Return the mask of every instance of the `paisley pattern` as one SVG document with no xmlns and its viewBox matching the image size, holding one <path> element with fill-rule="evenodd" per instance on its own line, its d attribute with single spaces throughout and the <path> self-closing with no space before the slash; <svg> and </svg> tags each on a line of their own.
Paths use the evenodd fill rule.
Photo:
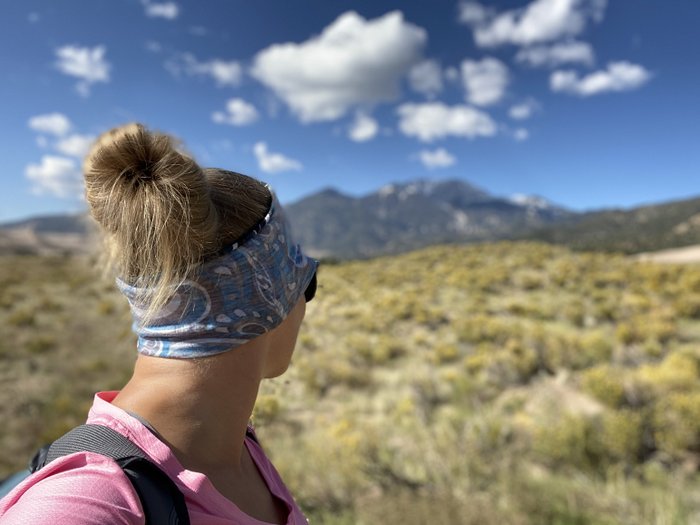
<svg viewBox="0 0 700 525">
<path fill-rule="evenodd" d="M 133 318 L 133 329 L 138 337 L 137 350 L 144 355 L 171 358 L 198 358 L 225 352 L 271 330 L 281 323 L 300 299 L 317 269 L 318 261 L 304 255 L 299 245 L 293 243 L 289 226 L 277 198 L 271 191 L 273 197 L 269 212 L 255 229 L 228 249 L 223 255 L 202 264 L 195 276 L 175 287 L 169 301 L 145 324 L 143 318 L 147 306 L 141 298 L 148 296 L 148 292 L 117 279 L 117 285 L 129 302 Z"/>
</svg>

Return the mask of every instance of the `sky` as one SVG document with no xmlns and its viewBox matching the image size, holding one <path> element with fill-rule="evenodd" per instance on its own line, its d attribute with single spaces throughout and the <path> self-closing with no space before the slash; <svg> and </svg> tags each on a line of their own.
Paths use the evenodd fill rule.
<svg viewBox="0 0 700 525">
<path fill-rule="evenodd" d="M 531 0 L 477 1 L 299 0 L 6 0 L 0 18 L 0 66 L 4 71 L 0 88 L 0 138 L 5 159 L 0 202 L 0 223 L 53 213 L 75 213 L 85 209 L 80 171 L 81 159 L 97 135 L 115 126 L 135 121 L 177 137 L 200 164 L 242 172 L 269 182 L 285 204 L 331 186 L 350 195 L 363 196 L 391 183 L 460 178 L 498 196 L 537 195 L 574 210 L 627 207 L 698 196 L 700 156 L 700 39 L 696 38 L 700 9 L 698 0 Z"/>
</svg>

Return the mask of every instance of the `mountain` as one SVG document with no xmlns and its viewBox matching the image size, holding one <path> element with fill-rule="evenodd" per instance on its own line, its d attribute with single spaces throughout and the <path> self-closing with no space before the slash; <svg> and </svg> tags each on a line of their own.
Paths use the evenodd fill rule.
<svg viewBox="0 0 700 525">
<path fill-rule="evenodd" d="M 604 210 L 585 213 L 570 217 L 568 221 L 552 226 L 537 228 L 520 236 L 519 238 L 538 240 L 559 244 L 563 244 L 578 250 L 594 250 L 617 251 L 630 254 L 700 244 L 700 197 L 664 203 L 639 207 L 628 210 Z"/>
<path fill-rule="evenodd" d="M 468 183 L 458 180 L 431 181 L 419 180 L 408 183 L 387 185 L 365 196 L 353 197 L 329 188 L 304 198 L 285 207 L 296 236 L 309 254 L 321 258 L 354 259 L 403 252 L 438 243 L 459 243 L 498 240 L 537 240 L 567 245 L 575 249 L 616 251 L 635 253 L 700 244 L 700 198 L 652 205 L 625 210 L 613 209 L 576 213 L 556 205 L 539 196 L 516 195 L 506 198 L 494 196 Z M 96 226 L 86 214 L 39 217 L 0 226 L 0 254 L 17 253 L 56 254 L 65 253 L 86 253 L 95 243 Z"/>
<path fill-rule="evenodd" d="M 332 189 L 325 190 L 287 206 L 287 213 L 300 243 L 315 257 L 364 258 L 405 251 L 436 243 L 468 242 L 510 238 L 530 230 L 561 222 L 573 216 L 572 212 L 548 203 L 542 199 L 529 199 L 521 202 L 493 196 L 465 182 L 456 180 L 438 181 L 420 180 L 405 184 L 390 184 L 364 197 L 351 197 Z"/>
<path fill-rule="evenodd" d="M 0 254 L 27 254 L 50 255 L 65 253 L 88 253 L 96 241 L 96 227 L 87 214 L 74 214 L 72 215 L 59 215 L 36 217 L 25 220 L 0 225 Z"/>
</svg>

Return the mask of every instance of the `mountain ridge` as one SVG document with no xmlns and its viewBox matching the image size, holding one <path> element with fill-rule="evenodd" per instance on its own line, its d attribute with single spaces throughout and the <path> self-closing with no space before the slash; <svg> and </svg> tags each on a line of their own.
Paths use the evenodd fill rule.
<svg viewBox="0 0 700 525">
<path fill-rule="evenodd" d="M 676 200 L 630 208 L 613 208 L 577 212 L 558 205 L 540 196 L 517 194 L 506 197 L 494 195 L 468 182 L 457 179 L 419 179 L 407 182 L 387 184 L 370 193 L 358 196 L 348 195 L 333 187 L 328 187 L 286 205 L 285 209 L 296 236 L 307 252 L 315 257 L 338 259 L 361 259 L 408 251 L 436 244 L 481 242 L 503 240 L 535 240 L 566 245 L 578 250 L 598 250 L 637 253 L 700 244 L 700 197 Z M 0 225 L 0 254 L 27 253 L 47 254 L 68 253 L 87 253 L 95 243 L 97 227 L 89 216 L 85 213 L 39 216 Z"/>
</svg>

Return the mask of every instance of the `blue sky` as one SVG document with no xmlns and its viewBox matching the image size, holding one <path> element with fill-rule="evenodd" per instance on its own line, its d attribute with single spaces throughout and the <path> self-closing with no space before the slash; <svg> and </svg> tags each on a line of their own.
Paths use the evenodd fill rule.
<svg viewBox="0 0 700 525">
<path fill-rule="evenodd" d="M 0 35 L 2 65 L 0 137 L 5 155 L 0 221 L 83 209 L 79 159 L 94 136 L 122 122 L 137 121 L 178 136 L 201 164 L 236 170 L 270 182 L 285 203 L 330 186 L 355 196 L 369 193 L 386 184 L 417 179 L 461 178 L 497 195 L 536 194 L 576 210 L 621 207 L 697 196 L 700 158 L 699 45 L 695 30 L 700 16 L 700 2 L 693 0 L 555 0 L 463 1 L 195 0 L 18 0 L 4 3 Z"/>
</svg>

